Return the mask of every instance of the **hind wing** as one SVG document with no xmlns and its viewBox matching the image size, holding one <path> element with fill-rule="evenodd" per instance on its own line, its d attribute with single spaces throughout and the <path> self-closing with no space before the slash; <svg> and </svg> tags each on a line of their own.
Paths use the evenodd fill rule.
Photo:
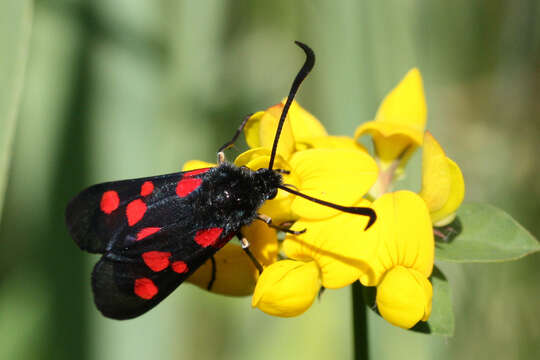
<svg viewBox="0 0 540 360">
<path fill-rule="evenodd" d="M 92 286 L 95 302 L 98 308 L 105 316 L 117 319 L 127 319 L 139 316 L 154 307 L 165 298 L 227 242 L 236 234 L 234 233 L 224 233 L 217 228 L 192 230 L 182 226 L 172 226 L 133 243 L 120 251 L 106 252 L 95 266 L 92 275 Z"/>
</svg>

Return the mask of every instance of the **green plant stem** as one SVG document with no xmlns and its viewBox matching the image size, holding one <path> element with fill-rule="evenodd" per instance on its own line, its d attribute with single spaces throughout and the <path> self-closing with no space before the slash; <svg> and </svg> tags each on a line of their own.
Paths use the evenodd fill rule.
<svg viewBox="0 0 540 360">
<path fill-rule="evenodd" d="M 359 281 L 352 284 L 353 322 L 354 350 L 354 360 L 365 360 L 369 359 L 367 319 L 367 310 L 363 295 L 362 286 Z"/>
</svg>

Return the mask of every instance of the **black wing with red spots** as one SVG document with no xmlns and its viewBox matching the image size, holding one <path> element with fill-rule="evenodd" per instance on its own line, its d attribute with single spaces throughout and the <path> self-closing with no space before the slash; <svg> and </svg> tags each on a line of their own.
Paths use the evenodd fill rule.
<svg viewBox="0 0 540 360">
<path fill-rule="evenodd" d="M 252 222 L 264 201 L 274 196 L 281 181 L 280 175 L 265 169 L 255 172 L 226 163 L 214 168 L 197 170 L 154 177 L 106 183 L 93 186 L 83 191 L 72 200 L 66 209 L 66 221 L 71 235 L 84 251 L 104 254 L 93 270 L 92 281 L 95 303 L 105 316 L 119 319 L 125 319 L 139 316 L 153 307 L 168 295 L 192 273 L 236 234 L 242 226 Z"/>
<path fill-rule="evenodd" d="M 136 242 L 121 251 L 109 252 L 105 253 L 94 268 L 92 276 L 92 286 L 96 306 L 105 316 L 117 319 L 127 319 L 139 316 L 155 306 L 165 298 L 231 238 L 231 234 L 224 234 L 219 227 L 193 231 L 181 226 L 171 226 Z"/>
<path fill-rule="evenodd" d="M 66 224 L 71 235 L 81 249 L 93 253 L 104 253 L 116 247 L 122 247 L 127 242 L 134 241 L 158 231 L 166 224 L 173 224 L 179 221 L 176 209 L 181 211 L 184 218 L 190 214 L 183 209 L 190 202 L 189 195 L 200 187 L 205 174 L 210 168 L 151 177 L 104 183 L 92 186 L 83 191 L 68 204 L 66 211 Z"/>
<path fill-rule="evenodd" d="M 152 308 L 167 296 L 233 236 L 234 232 L 224 234 L 224 228 L 211 217 L 195 219 L 201 215 L 192 208 L 200 203 L 196 199 L 201 197 L 199 190 L 210 168 L 152 177 L 99 184 L 86 189 L 71 201 L 66 210 L 66 220 L 70 232 L 76 242 L 83 250 L 104 254 L 94 268 L 92 276 L 92 286 L 96 305 L 103 314 L 111 318 L 124 319 L 136 317 Z"/>
</svg>

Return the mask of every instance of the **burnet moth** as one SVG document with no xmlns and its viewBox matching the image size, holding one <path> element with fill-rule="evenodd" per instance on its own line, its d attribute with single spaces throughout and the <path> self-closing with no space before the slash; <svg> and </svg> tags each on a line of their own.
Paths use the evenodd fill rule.
<svg viewBox="0 0 540 360">
<path fill-rule="evenodd" d="M 232 139 L 218 150 L 218 167 L 216 167 L 129 180 L 108 182 L 89 187 L 73 198 L 67 207 L 65 216 L 68 230 L 79 247 L 86 252 L 103 254 L 92 271 L 92 287 L 96 306 L 105 316 L 116 319 L 127 319 L 139 316 L 157 305 L 232 238 L 239 235 L 240 228 L 256 220 L 262 220 L 275 227 L 270 218 L 257 212 L 264 202 L 275 197 L 279 188 L 325 206 L 370 218 L 366 229 L 374 223 L 377 214 L 369 207 L 346 207 L 310 197 L 284 185 L 280 170 L 273 168 L 280 133 L 291 103 L 300 85 L 314 66 L 315 54 L 306 44 L 295 42 L 306 53 L 306 61 L 296 76 L 281 115 L 272 148 L 269 166 L 255 171 L 226 162 L 223 151 L 232 146 L 242 131 L 247 119 L 243 121 Z M 262 272 L 261 267 L 243 242 L 243 248 Z"/>
</svg>

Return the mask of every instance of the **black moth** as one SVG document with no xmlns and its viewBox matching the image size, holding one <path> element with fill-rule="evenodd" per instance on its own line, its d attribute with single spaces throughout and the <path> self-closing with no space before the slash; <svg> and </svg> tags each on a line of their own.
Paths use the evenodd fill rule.
<svg viewBox="0 0 540 360">
<path fill-rule="evenodd" d="M 306 54 L 306 61 L 294 80 L 276 131 L 269 167 L 255 171 L 225 162 L 222 151 L 232 145 L 241 132 L 246 122 L 246 118 L 231 141 L 218 150 L 218 167 L 130 180 L 109 182 L 91 186 L 73 198 L 66 208 L 66 223 L 70 234 L 81 249 L 88 252 L 103 254 L 92 272 L 92 287 L 96 306 L 107 318 L 126 319 L 137 317 L 152 308 L 165 298 L 198 268 L 209 259 L 234 236 L 241 238 L 240 228 L 257 219 L 264 221 L 273 226 L 271 219 L 257 212 L 264 202 L 276 196 L 279 188 L 315 202 L 347 212 L 371 217 L 367 227 L 371 226 L 377 217 L 372 209 L 361 207 L 345 207 L 309 197 L 283 185 L 280 171 L 272 169 L 279 136 L 289 108 L 299 86 L 313 67 L 315 59 L 313 51 L 303 43 L 295 42 Z M 261 272 L 262 268 L 250 252 L 247 243 L 243 247 Z"/>
</svg>

